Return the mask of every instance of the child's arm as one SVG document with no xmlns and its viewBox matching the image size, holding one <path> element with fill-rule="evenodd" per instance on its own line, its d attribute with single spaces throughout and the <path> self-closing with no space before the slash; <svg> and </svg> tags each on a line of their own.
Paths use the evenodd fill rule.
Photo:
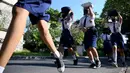
<svg viewBox="0 0 130 73">
<path fill-rule="evenodd" d="M 86 32 L 86 29 L 83 28 L 82 23 L 82 19 L 81 17 L 79 24 L 79 30 L 83 30 L 81 31 Z"/>
<path fill-rule="evenodd" d="M 79 26 L 79 30 L 82 30 L 83 28 L 83 23 L 82 25 L 83 16 L 79 21 L 78 28 Z"/>
<path fill-rule="evenodd" d="M 122 24 L 123 20 L 122 15 L 121 17 L 120 13 L 118 13 L 119 19 L 120 24 Z"/>
<path fill-rule="evenodd" d="M 70 22 L 74 21 L 73 20 L 73 13 L 71 9 L 65 19 Z"/>
<path fill-rule="evenodd" d="M 95 16 L 94 12 L 92 8 L 92 6 L 90 6 L 88 7 L 90 14 L 90 16 L 93 18 L 95 18 Z"/>
</svg>

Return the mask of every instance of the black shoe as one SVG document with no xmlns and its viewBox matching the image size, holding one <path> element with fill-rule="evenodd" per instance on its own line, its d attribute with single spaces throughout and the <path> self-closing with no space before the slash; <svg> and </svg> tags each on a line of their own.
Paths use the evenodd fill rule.
<svg viewBox="0 0 130 73">
<path fill-rule="evenodd" d="M 92 63 L 89 67 L 90 68 L 96 69 L 96 67 L 97 69 L 96 64 Z"/>
<path fill-rule="evenodd" d="M 102 67 L 101 66 L 101 62 L 99 61 L 95 61 L 97 69 L 98 68 Z"/>
<path fill-rule="evenodd" d="M 78 63 L 78 59 L 74 60 L 73 61 L 73 65 L 77 65 Z"/>
<path fill-rule="evenodd" d="M 65 66 L 62 58 L 56 58 L 55 65 L 56 63 L 57 69 L 60 73 L 63 73 L 65 70 Z"/>
</svg>

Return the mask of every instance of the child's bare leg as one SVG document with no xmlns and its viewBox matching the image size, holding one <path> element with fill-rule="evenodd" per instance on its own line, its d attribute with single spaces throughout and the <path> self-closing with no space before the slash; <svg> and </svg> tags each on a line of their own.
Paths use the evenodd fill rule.
<svg viewBox="0 0 130 73">
<path fill-rule="evenodd" d="M 73 48 L 68 48 L 68 51 L 73 55 L 75 55 L 75 50 L 74 52 Z"/>
<path fill-rule="evenodd" d="M 96 48 L 92 47 L 91 46 L 91 50 L 93 55 L 95 59 L 95 60 L 99 61 L 99 56 L 97 51 Z"/>
<path fill-rule="evenodd" d="M 12 55 L 16 47 L 22 36 L 24 32 L 24 30 L 26 23 L 26 19 L 29 13 L 28 11 L 22 8 L 17 7 L 16 6 L 14 10 L 15 14 L 13 14 L 13 17 L 11 23 L 7 32 L 7 34 L 3 43 L 0 53 L 0 66 L 5 67 L 7 63 Z"/>
<path fill-rule="evenodd" d="M 57 64 L 57 68 L 59 72 L 64 72 L 65 68 L 65 66 L 62 60 L 62 58 L 61 58 L 59 53 L 56 48 L 52 39 L 52 37 L 49 32 L 47 24 L 47 22 L 43 20 L 40 20 L 39 24 L 38 22 L 38 26 L 40 33 L 40 35 L 42 39 L 49 48 L 53 53 L 56 58 L 56 62 L 55 63 Z"/>
<path fill-rule="evenodd" d="M 41 35 L 42 41 L 43 39 L 45 43 L 54 54 L 56 58 L 57 56 L 59 59 L 60 55 L 56 48 L 52 39 L 52 37 L 49 31 L 48 26 L 46 21 L 42 20 L 40 20 L 39 24 L 38 22 L 38 26 L 40 33 L 40 37 Z"/>
<path fill-rule="evenodd" d="M 119 50 L 122 62 L 125 63 L 125 56 L 124 49 L 121 49 Z"/>
<path fill-rule="evenodd" d="M 69 47 L 71 48 L 68 48 L 68 50 L 72 55 L 73 59 L 76 60 L 77 58 L 75 51 L 74 52 L 73 48 Z"/>
<path fill-rule="evenodd" d="M 117 46 L 115 46 L 117 45 L 113 46 L 113 58 L 115 63 L 117 63 Z"/>
<path fill-rule="evenodd" d="M 62 56 L 63 58 L 64 54 L 64 48 L 62 44 L 59 44 L 58 50 Z"/>
<path fill-rule="evenodd" d="M 89 58 L 91 62 L 91 63 L 95 63 L 93 55 L 90 49 L 92 49 L 90 48 L 88 49 L 86 50 L 88 51 L 86 51 Z"/>
</svg>

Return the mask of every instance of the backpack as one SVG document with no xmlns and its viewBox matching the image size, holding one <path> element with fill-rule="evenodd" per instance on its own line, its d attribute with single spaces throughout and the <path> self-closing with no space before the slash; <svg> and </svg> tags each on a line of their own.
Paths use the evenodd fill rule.
<svg viewBox="0 0 130 73">
<path fill-rule="evenodd" d="M 118 14 L 117 10 L 113 9 L 108 11 L 108 16 L 118 16 Z"/>
</svg>

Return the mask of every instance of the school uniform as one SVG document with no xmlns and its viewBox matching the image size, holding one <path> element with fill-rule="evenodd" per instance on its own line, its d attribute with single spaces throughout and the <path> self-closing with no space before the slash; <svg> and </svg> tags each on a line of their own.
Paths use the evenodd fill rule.
<svg viewBox="0 0 130 73">
<path fill-rule="evenodd" d="M 110 38 L 112 36 L 108 34 L 102 34 L 101 37 L 103 40 L 103 45 L 105 54 L 112 53 L 112 46 Z"/>
<path fill-rule="evenodd" d="M 62 31 L 60 40 L 60 44 L 63 44 L 63 47 L 71 48 L 74 43 L 74 41 L 72 35 L 70 31 L 73 19 L 72 18 L 70 15 L 67 15 L 66 18 L 62 19 L 60 19 L 60 21 L 62 25 Z"/>
<path fill-rule="evenodd" d="M 116 22 L 112 22 L 107 24 L 107 25 L 110 29 L 112 33 L 111 36 L 111 42 L 113 46 L 115 45 L 119 48 L 124 49 L 124 43 L 123 38 L 121 32 L 121 27 L 122 23 L 121 25 L 117 20 Z"/>
<path fill-rule="evenodd" d="M 84 41 L 83 41 L 85 49 L 88 49 L 90 47 L 95 47 L 96 48 L 97 43 L 96 45 L 97 39 L 97 29 L 95 27 L 95 21 L 94 23 L 95 17 L 92 17 L 85 15 L 80 19 L 79 28 L 81 29 L 86 28 L 87 30 L 88 31 L 84 32 Z"/>
<path fill-rule="evenodd" d="M 18 0 L 18 1 L 15 5 L 15 6 L 23 8 L 30 12 L 29 16 L 30 20 L 32 23 L 33 24 L 37 24 L 39 20 L 44 20 L 48 22 L 50 18 L 50 15 L 48 14 L 46 14 L 46 12 L 50 6 L 51 4 L 51 0 Z"/>
</svg>

